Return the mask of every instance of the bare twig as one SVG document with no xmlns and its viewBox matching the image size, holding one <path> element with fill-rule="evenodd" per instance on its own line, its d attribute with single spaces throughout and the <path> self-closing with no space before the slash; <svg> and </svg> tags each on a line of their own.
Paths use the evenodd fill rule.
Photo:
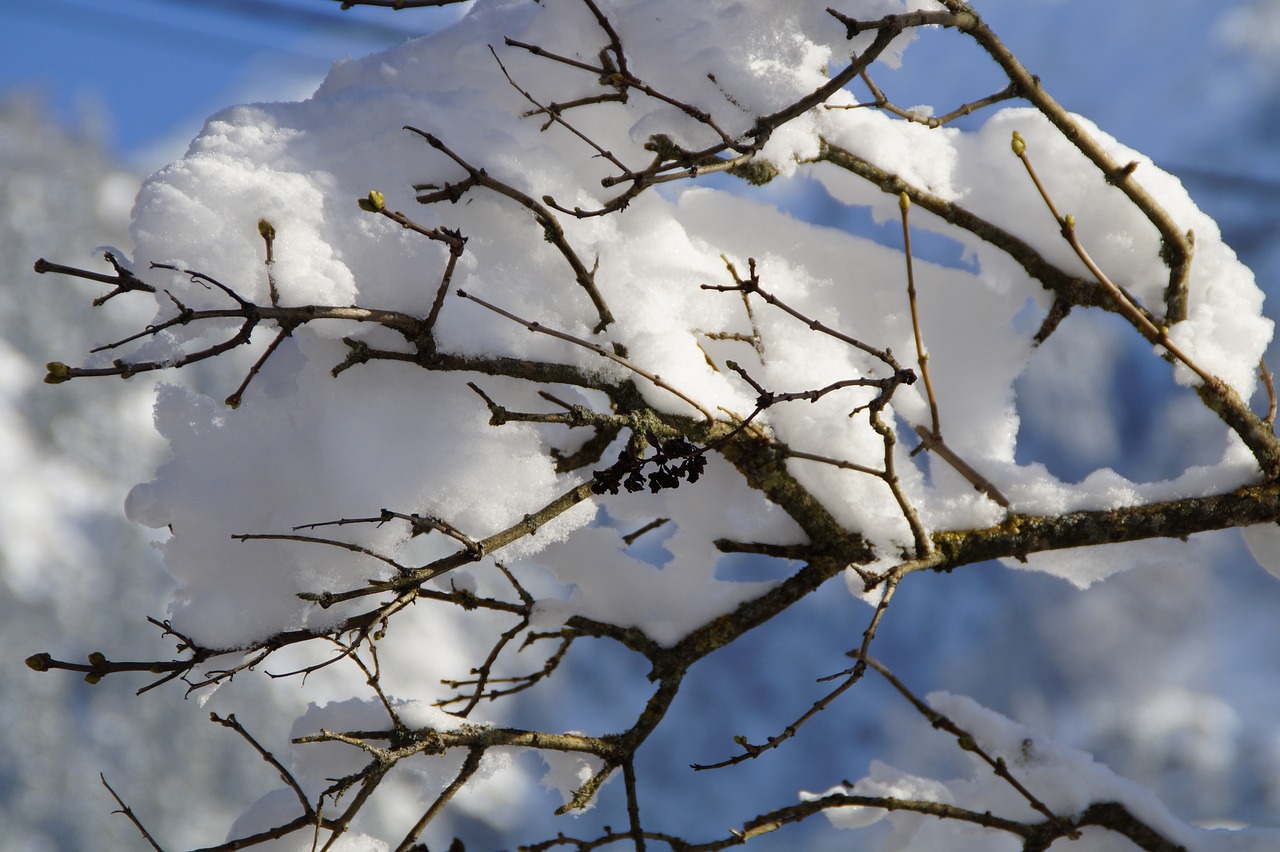
<svg viewBox="0 0 1280 852">
<path fill-rule="evenodd" d="M 92 303 L 95 307 L 101 306 L 115 296 L 135 290 L 154 293 L 156 288 L 143 282 L 121 264 L 110 251 L 104 253 L 105 260 L 115 269 L 116 275 L 110 276 L 51 262 L 41 258 L 34 263 L 34 271 L 40 274 L 52 272 L 114 285 L 114 289 L 105 295 L 94 299 Z"/>
<path fill-rule="evenodd" d="M 886 364 L 897 374 L 904 370 L 889 351 L 880 349 L 849 336 L 830 327 L 818 320 L 808 317 L 761 287 L 755 259 L 748 258 L 749 275 L 745 280 L 740 276 L 732 262 L 722 256 L 728 270 L 734 281 L 734 285 L 718 285 L 702 284 L 700 289 L 724 292 L 728 291 L 757 295 L 771 305 L 790 315 L 814 330 L 832 337 L 870 355 Z"/>
<path fill-rule="evenodd" d="M 701 404 L 683 393 L 657 375 L 648 371 L 626 358 L 602 346 L 541 324 L 535 321 L 526 320 L 489 302 L 462 290 L 457 290 L 457 295 L 522 325 L 531 331 L 560 339 L 589 350 L 626 368 L 680 399 L 702 414 L 708 423 L 715 421 L 715 416 Z"/>
<path fill-rule="evenodd" d="M 1267 413 L 1263 421 L 1268 426 L 1274 428 L 1277 411 L 1277 398 L 1276 389 L 1272 372 L 1267 366 L 1264 358 L 1259 360 L 1259 373 L 1265 389 L 1268 403 Z"/>
<path fill-rule="evenodd" d="M 909 301 L 914 339 L 918 362 L 930 410 L 931 428 L 927 429 L 917 424 L 914 428 L 922 442 L 921 447 L 934 452 L 949 464 L 980 492 L 986 495 L 1003 508 L 1010 508 L 1010 502 L 993 484 L 947 446 L 942 435 L 939 410 L 928 366 L 929 355 L 924 345 L 920 322 L 910 238 L 909 213 L 911 202 L 909 194 L 904 191 L 898 196 L 902 220 Z"/>
<path fill-rule="evenodd" d="M 998 488 L 951 449 L 940 436 L 918 424 L 913 429 L 921 440 L 921 446 L 941 458 L 973 486 L 977 490 L 1005 509 L 1009 509 L 1012 504 Z"/>
<path fill-rule="evenodd" d="M 133 824 L 152 849 L 163 852 L 162 848 L 145 827 L 136 815 L 111 786 L 107 781 L 104 774 L 100 773 L 100 781 L 121 808 L 115 812 L 125 815 Z"/>
<path fill-rule="evenodd" d="M 661 527 L 670 521 L 670 518 L 657 518 L 629 534 L 620 537 L 628 546 L 634 544 L 635 541 L 646 533 Z"/>
<path fill-rule="evenodd" d="M 243 726 L 232 713 L 222 718 L 216 713 L 210 713 L 210 720 L 237 733 L 277 772 L 279 776 L 294 793 L 306 816 L 315 820 L 317 816 L 315 810 L 293 774 L 275 757 L 273 753 L 260 744 Z"/>
<path fill-rule="evenodd" d="M 961 748 L 977 755 L 992 768 L 994 772 L 1026 799 L 1029 805 L 1061 829 L 1065 835 L 1077 840 L 1080 834 L 1069 826 L 1020 783 L 1009 771 L 1005 760 L 1000 757 L 993 757 L 981 747 L 970 733 L 961 728 L 946 716 L 930 707 L 917 697 L 885 666 L 873 658 L 860 655 L 859 659 L 877 671 L 925 717 L 934 728 L 944 730 L 956 737 Z"/>
<path fill-rule="evenodd" d="M 925 115 L 915 110 L 900 107 L 890 101 L 880 88 L 872 80 L 865 70 L 859 75 L 875 99 L 870 103 L 850 104 L 825 104 L 824 108 L 830 110 L 844 110 L 874 107 L 885 111 L 898 117 L 933 128 L 938 128 L 986 107 L 1018 96 L 1016 88 L 1012 84 L 993 94 L 961 105 L 941 116 Z"/>
<path fill-rule="evenodd" d="M 442 152 L 468 173 L 467 183 L 471 186 L 482 186 L 514 200 L 530 211 L 541 226 L 547 240 L 558 249 L 573 270 L 577 283 L 587 294 L 597 311 L 599 321 L 595 327 L 596 334 L 601 332 L 615 320 L 594 281 L 595 268 L 588 270 L 569 243 L 561 225 L 548 208 L 520 190 L 493 177 L 484 170 L 477 168 L 452 150 L 433 134 L 407 125 L 405 129 L 423 138 L 432 147 Z M 417 199 L 424 204 L 437 200 L 435 196 L 421 196 Z"/>
<path fill-rule="evenodd" d="M 419 847 L 414 845 L 416 840 L 431 821 L 466 783 L 478 769 L 485 750 L 481 745 L 470 747 L 458 773 L 450 784 L 437 797 L 405 836 L 397 848 L 397 852 L 404 852 Z"/>
</svg>

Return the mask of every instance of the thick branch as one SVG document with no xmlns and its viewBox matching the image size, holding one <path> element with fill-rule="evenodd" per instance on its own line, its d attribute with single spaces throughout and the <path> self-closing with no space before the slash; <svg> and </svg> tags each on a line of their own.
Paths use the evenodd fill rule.
<svg viewBox="0 0 1280 852">
<path fill-rule="evenodd" d="M 944 559 L 935 570 L 948 571 L 963 565 L 999 558 L 1020 557 L 1033 553 L 1159 538 L 1182 538 L 1201 532 L 1272 522 L 1280 517 L 1280 485 L 1266 484 L 1241 488 L 1228 493 L 1098 511 L 1078 511 L 1055 516 L 1011 515 L 998 525 L 984 529 L 934 533 L 934 544 Z"/>
</svg>

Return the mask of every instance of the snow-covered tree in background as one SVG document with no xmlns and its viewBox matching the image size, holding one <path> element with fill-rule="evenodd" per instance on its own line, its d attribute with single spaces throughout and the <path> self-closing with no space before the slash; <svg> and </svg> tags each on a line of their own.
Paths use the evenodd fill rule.
<svg viewBox="0 0 1280 852">
<path fill-rule="evenodd" d="M 1280 445 L 1273 432 L 1275 394 L 1261 357 L 1273 331 L 1254 280 L 1175 179 L 1057 103 L 965 3 L 805 3 L 483 2 L 449 31 L 337 67 L 309 102 L 233 108 L 211 119 L 186 156 L 145 183 L 135 208 L 132 258 L 112 249 L 104 272 L 41 259 L 36 268 L 104 283 L 104 303 L 154 297 L 155 318 L 75 366 L 50 362 L 47 381 L 168 371 L 216 358 L 240 369 L 220 400 L 174 384 L 159 387 L 154 417 L 173 454 L 127 501 L 130 518 L 167 533 L 159 549 L 179 588 L 160 627 L 176 655 L 131 661 L 95 651 L 84 664 L 36 653 L 32 668 L 81 670 L 91 682 L 136 671 L 227 705 L 245 678 L 292 676 L 303 697 L 288 747 L 271 747 L 235 716 L 214 714 L 284 781 L 240 818 L 222 848 L 410 848 L 454 809 L 531 848 L 724 848 L 823 813 L 839 828 L 889 823 L 867 837 L 885 848 L 1046 848 L 1067 837 L 1081 848 L 1268 848 L 1274 832 L 1214 833 L 1182 823 L 1139 786 L 962 696 L 937 691 L 924 699 L 871 654 L 896 598 L 930 594 L 931 578 L 996 558 L 1085 587 L 1136 565 L 1180 562 L 1194 533 L 1245 525 L 1261 562 L 1280 564 Z M 960 780 L 925 779 L 878 762 L 856 783 L 820 774 L 806 794 L 753 813 L 703 812 L 696 828 L 672 833 L 645 782 L 646 748 L 698 677 L 697 663 L 730 650 L 841 578 L 855 597 L 845 617 L 861 626 L 838 636 L 813 634 L 806 661 L 829 671 L 817 691 L 777 664 L 737 673 L 795 701 L 760 737 L 723 728 L 721 756 L 679 755 L 706 776 L 769 760 L 874 677 L 894 685 L 884 714 L 916 713 L 973 762 Z M 1070 363 L 1043 363 L 1060 336 L 1084 338 L 1096 354 L 1134 337 L 1183 389 L 1153 428 L 1189 435 L 1199 454 L 1169 480 L 1139 482 L 1102 468 L 1073 483 L 1016 454 L 1020 406 L 1043 399 L 1108 435 L 1107 386 Z M 991 87 L 958 104 L 904 107 L 875 82 L 924 26 L 967 42 Z M 959 248 L 949 266 L 807 221 L 751 196 L 790 181 L 901 224 L 902 238 L 939 233 Z M 613 819 L 581 838 L 525 836 L 503 811 L 537 782 L 563 792 L 566 813 L 591 808 L 617 774 Z M 631 656 L 608 723 L 555 700 L 572 659 L 622 651 Z M 701 693 L 702 716 L 726 713 Z"/>
<path fill-rule="evenodd" d="M 49 359 L 94 345 L 98 335 L 126 334 L 154 312 L 141 302 L 102 314 L 87 303 L 100 291 L 97 283 L 42 280 L 53 287 L 28 287 L 32 257 L 56 251 L 69 263 L 94 264 L 94 246 L 126 243 L 130 208 L 141 179 L 108 155 L 91 119 L 70 132 L 55 126 L 37 96 L 11 94 L 0 99 L 0 275 L 8 286 L 0 287 L 0 442 L 0 644 L 20 650 L 0 664 L 0 717 L 6 721 L 0 740 L 0 825 L 4 826 L 4 846 L 23 851 L 130 847 L 137 839 L 136 829 L 109 813 L 110 800 L 97 772 L 187 780 L 201 790 L 202 808 L 197 814 L 172 797 L 145 797 L 142 803 L 168 839 L 194 841 L 224 827 L 237 802 L 234 791 L 255 780 L 257 768 L 218 748 L 225 741 L 199 713 L 179 713 L 164 702 L 126 702 L 135 687 L 123 680 L 87 690 L 74 678 L 32 678 L 20 661 L 32 649 L 62 643 L 72 624 L 80 641 L 142 653 L 154 652 L 154 641 L 138 629 L 168 584 L 149 543 L 151 533 L 127 522 L 119 508 L 128 484 L 148 475 L 162 457 L 163 445 L 149 424 L 153 396 L 147 384 L 78 383 L 70 392 L 52 393 L 39 380 Z M 149 740 L 185 743 L 206 756 L 169 776 L 163 758 L 143 744 Z M 270 691 L 245 682 L 240 702 L 269 706 Z"/>
</svg>

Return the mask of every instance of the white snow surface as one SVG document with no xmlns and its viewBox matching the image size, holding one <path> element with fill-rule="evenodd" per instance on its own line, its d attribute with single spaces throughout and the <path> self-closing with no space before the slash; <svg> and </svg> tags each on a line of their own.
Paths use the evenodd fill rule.
<svg viewBox="0 0 1280 852">
<path fill-rule="evenodd" d="M 1080 814 L 1094 803 L 1118 803 L 1165 839 L 1188 849 L 1228 852 L 1260 852 L 1280 845 L 1280 831 L 1263 829 L 1245 831 L 1196 827 L 1178 820 L 1149 790 L 1112 772 L 1089 755 L 1056 742 L 965 697 L 937 691 L 927 696 L 928 705 L 971 735 L 977 746 L 993 759 L 1003 759 L 1011 776 L 1054 814 Z M 819 794 L 801 793 L 801 801 L 814 801 L 833 794 L 887 797 L 940 804 L 1030 824 L 1043 819 L 1026 799 L 977 754 L 969 751 L 970 775 L 944 781 L 918 777 L 877 760 L 870 763 L 869 774 L 849 787 L 837 786 Z M 892 829 L 865 848 L 904 852 L 1018 850 L 1022 844 L 1012 835 L 997 836 L 982 827 L 911 811 L 849 806 L 824 811 L 833 826 L 846 829 L 863 828 L 885 819 Z M 1083 828 L 1079 840 L 1061 839 L 1053 847 L 1105 852 L 1138 848 L 1115 832 L 1094 826 Z"/>
<path fill-rule="evenodd" d="M 531 105 L 504 77 L 502 67 L 540 103 L 596 94 L 596 77 L 504 44 L 505 37 L 592 62 L 604 35 L 581 3 L 483 2 L 453 28 L 364 59 L 341 62 L 307 102 L 237 106 L 211 118 L 184 157 L 147 180 L 134 211 L 135 269 L 160 261 L 208 275 L 261 305 L 269 298 L 258 221 L 265 218 L 276 228 L 274 277 L 283 305 L 349 305 L 426 314 L 443 270 L 444 248 L 354 204 L 372 188 L 424 226 L 458 228 L 469 240 L 452 284 L 530 320 L 589 339 L 597 319 L 588 297 L 523 206 L 478 188 L 461 203 L 419 206 L 412 185 L 461 181 L 466 172 L 403 125 L 431 132 L 470 163 L 533 197 L 591 210 L 611 197 L 599 182 L 613 167 L 565 129 L 520 116 Z M 323 321 L 300 329 L 268 361 L 238 410 L 174 387 L 160 391 L 155 418 L 174 455 L 127 503 L 131 518 L 173 532 L 163 547 L 168 568 L 183 583 L 172 613 L 183 630 L 204 643 L 235 647 L 285 628 L 331 624 L 343 611 L 309 608 L 295 593 L 356 586 L 382 569 L 337 549 L 275 541 L 234 542 L 232 534 L 279 532 L 307 523 L 376 515 L 381 508 L 435 515 L 481 539 L 541 507 L 577 480 L 556 475 L 546 450 L 551 432 L 524 425 L 486 426 L 488 411 L 460 377 L 386 363 L 328 374 L 347 352 L 343 335 L 402 350 L 395 336 Z M 763 363 L 744 345 L 708 340 L 707 333 L 752 331 L 739 296 L 700 288 L 730 282 L 722 256 L 745 273 L 749 256 L 758 259 L 761 285 L 814 319 L 901 357 L 913 351 L 901 253 L 718 190 L 695 187 L 667 194 L 647 192 L 614 216 L 560 220 L 578 257 L 599 264 L 596 280 L 617 321 L 601 337 L 710 411 L 751 412 L 754 392 L 736 376 L 707 362 L 735 358 L 771 390 L 796 391 L 885 370 L 867 356 L 758 301 L 753 309 Z M 1060 209 L 1076 212 L 1083 241 L 1103 268 L 1143 302 L 1159 307 L 1166 277 L 1155 229 L 1035 112 L 1016 108 L 996 111 L 977 131 L 932 130 L 870 110 L 812 110 L 775 134 L 764 154 L 787 176 L 825 137 L 1016 233 L 1061 267 L 1082 271 L 1008 146 L 1012 131 L 1021 131 Z M 1035 355 L 1027 329 L 1014 320 L 1029 302 L 1047 308 L 1048 293 L 988 245 L 967 239 L 974 272 L 916 262 L 923 326 L 948 443 L 1028 513 L 1110 508 L 1158 498 L 1217 492 L 1250 481 L 1255 467 L 1234 440 L 1218 465 L 1191 469 L 1173 482 L 1132 482 L 1105 468 L 1077 483 L 1060 482 L 1039 465 L 1014 462 L 1018 417 L 1013 382 Z M 657 1 L 606 6 L 642 79 L 708 112 L 730 134 L 816 88 L 849 51 L 842 26 L 817 6 L 715 2 L 696 5 Z M 1121 162 L 1136 161 L 1144 184 L 1197 239 L 1188 320 L 1173 329 L 1180 346 L 1247 398 L 1271 330 L 1257 285 L 1175 179 L 1080 119 Z M 596 582 L 547 554 L 539 561 L 575 590 L 566 611 L 642 627 L 665 643 L 759 591 L 714 579 L 715 552 L 691 545 L 662 571 L 650 570 L 639 596 L 626 583 Z M 617 365 L 451 296 L 436 331 L 445 352 L 562 362 L 615 378 L 626 373 Z M 845 417 L 871 394 L 853 388 L 810 403 L 778 405 L 759 420 L 792 447 L 876 467 L 883 448 L 864 417 Z M 575 127 L 626 163 L 646 163 L 645 140 L 659 131 L 689 146 L 712 143 L 709 131 L 669 104 L 633 92 L 630 100 L 567 112 Z M 793 473 L 847 525 L 887 554 L 910 540 L 907 526 L 880 479 L 793 459 Z M 897 466 L 905 490 L 928 529 L 972 527 L 997 521 L 1002 511 L 936 459 L 929 472 L 899 444 Z M 709 477 L 698 499 L 722 507 L 717 519 L 698 517 L 704 542 L 733 532 L 761 501 L 728 474 Z M 190 309 L 228 307 L 227 294 L 185 275 L 151 270 L 147 277 L 162 287 L 157 318 L 172 316 L 171 295 Z M 511 561 L 547 547 L 584 548 L 568 536 L 592 521 L 594 508 L 585 504 L 502 554 Z M 812 171 L 838 199 L 896 216 L 895 199 L 830 167 Z M 1037 556 L 1030 565 L 1084 586 L 1133 562 Z M 141 346 L 139 357 L 164 358 L 234 333 L 181 327 Z M 920 384 L 899 390 L 890 412 L 901 428 L 929 422 Z M 405 540 L 402 527 L 341 527 L 345 539 L 391 553 Z M 480 378 L 486 392 L 514 408 L 539 401 L 513 381 Z M 694 411 L 668 391 L 636 378 L 648 401 L 675 414 Z M 682 492 L 645 502 L 657 515 L 681 518 Z M 752 537 L 794 542 L 799 531 L 774 523 Z M 863 17 L 903 8 L 894 3 L 867 3 Z M 917 227 L 938 228 L 939 222 L 918 214 Z"/>
</svg>

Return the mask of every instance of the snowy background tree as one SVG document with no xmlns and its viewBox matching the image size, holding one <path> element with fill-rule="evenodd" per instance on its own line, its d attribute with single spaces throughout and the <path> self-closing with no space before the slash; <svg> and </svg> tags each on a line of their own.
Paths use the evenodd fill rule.
<svg viewBox="0 0 1280 852">
<path fill-rule="evenodd" d="M 1218 659 L 1188 624 L 1215 610 L 1215 570 L 1231 543 L 1199 532 L 1274 520 L 1276 455 L 1257 367 L 1271 332 L 1256 284 L 1175 180 L 1083 119 L 1061 111 L 960 3 L 911 11 L 890 3 L 841 10 L 564 2 L 487 4 L 441 35 L 337 67 L 310 102 L 237 108 L 212 118 L 185 158 L 147 181 L 134 212 L 133 247 L 93 273 L 154 310 L 85 364 L 50 363 L 50 381 L 162 371 L 214 358 L 231 366 L 200 384 L 216 396 L 163 385 L 155 420 L 173 455 L 127 501 L 130 517 L 161 532 L 164 565 L 179 584 L 164 626 L 178 655 L 32 656 L 33 668 L 76 668 L 106 686 L 140 670 L 170 682 L 139 704 L 184 688 L 238 732 L 245 762 L 263 742 L 286 777 L 232 828 L 232 839 L 296 829 L 282 848 L 310 848 L 318 821 L 355 849 L 424 839 L 574 848 L 685 841 L 721 848 L 774 823 L 802 822 L 754 843 L 835 844 L 818 811 L 890 848 L 1047 843 L 1082 827 L 1095 848 L 1270 847 L 1272 832 L 1208 833 L 1185 822 L 1269 799 L 1276 753 L 1243 749 L 1239 710 L 1143 659 Z M 1089 726 L 1079 740 L 1141 742 L 1125 772 L 1159 784 L 1181 819 L 1083 755 L 947 692 L 929 697 L 943 734 L 858 662 L 868 650 L 888 661 L 907 693 L 953 687 L 1045 730 Z M 967 47 L 975 71 L 955 99 L 913 108 L 876 84 L 896 61 L 929 63 L 928 43 L 906 46 L 924 25 Z M 1017 611 L 1022 574 L 1002 573 L 961 597 L 948 590 L 995 556 L 1091 590 L 1038 586 L 1037 612 Z M 799 198 L 870 211 L 872 240 L 822 226 Z M 559 841 L 540 782 L 585 807 L 615 769 L 598 806 Z M 1048 667 L 1078 685 L 1065 720 L 1037 686 Z M 850 763 L 849 732 L 884 744 L 884 759 L 928 771 Z M 978 648 L 1019 644 L 1026 678 L 998 671 Z M 1028 430 L 1044 449 L 1058 442 L 1078 468 L 1052 470 L 1026 448 Z M 295 677 L 274 685 L 271 710 L 240 696 L 264 672 Z M 1140 400 L 1144 452 L 1135 452 L 1119 399 Z M 51 257 L 40 269 L 86 278 L 85 265 Z M 915 801 L 890 815 L 854 795 Z M 891 244 L 893 231 L 916 238 L 913 261 Z M 1265 563 L 1272 527 L 1248 534 Z"/>
</svg>

